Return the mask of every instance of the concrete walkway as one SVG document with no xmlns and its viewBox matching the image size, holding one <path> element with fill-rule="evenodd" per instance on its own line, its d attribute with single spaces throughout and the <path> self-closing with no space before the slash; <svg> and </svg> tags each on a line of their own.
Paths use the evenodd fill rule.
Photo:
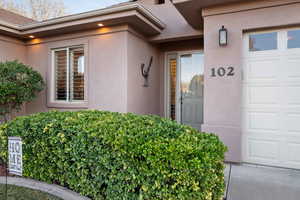
<svg viewBox="0 0 300 200">
<path fill-rule="evenodd" d="M 8 184 L 17 186 L 24 187 L 45 192 L 50 194 L 61 198 L 65 200 L 89 200 L 91 199 L 82 196 L 74 192 L 60 186 L 52 184 L 49 184 L 37 181 L 30 179 L 20 178 L 12 177 L 8 177 Z M 7 182 L 6 181 L 5 177 L 0 177 L 0 184 L 4 184 Z"/>
<path fill-rule="evenodd" d="M 225 171 L 226 183 L 227 183 L 229 175 L 230 177 L 230 181 L 228 191 L 228 195 L 227 200 L 300 200 L 300 170 L 284 169 L 267 167 L 252 165 L 231 165 L 231 176 L 229 173 L 230 169 L 230 165 L 228 164 Z"/>
</svg>

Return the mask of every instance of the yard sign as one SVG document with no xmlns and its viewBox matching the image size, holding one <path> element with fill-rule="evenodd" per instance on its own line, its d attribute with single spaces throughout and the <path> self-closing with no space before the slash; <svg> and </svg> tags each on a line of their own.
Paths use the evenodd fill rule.
<svg viewBox="0 0 300 200">
<path fill-rule="evenodd" d="M 8 143 L 9 161 L 9 173 L 12 174 L 20 176 L 22 176 L 23 167 L 22 158 L 22 142 L 20 137 L 9 137 L 8 139 Z"/>
</svg>

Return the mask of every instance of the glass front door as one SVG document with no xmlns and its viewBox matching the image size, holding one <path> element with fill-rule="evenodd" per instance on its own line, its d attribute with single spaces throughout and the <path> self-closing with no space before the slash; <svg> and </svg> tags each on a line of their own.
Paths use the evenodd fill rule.
<svg viewBox="0 0 300 200">
<path fill-rule="evenodd" d="M 183 54 L 173 54 L 168 56 L 168 74 L 169 78 L 168 97 L 168 117 L 179 122 L 184 124 L 189 125 L 201 131 L 201 125 L 203 122 L 203 100 L 204 78 L 204 59 L 202 53 L 185 53 Z"/>
</svg>

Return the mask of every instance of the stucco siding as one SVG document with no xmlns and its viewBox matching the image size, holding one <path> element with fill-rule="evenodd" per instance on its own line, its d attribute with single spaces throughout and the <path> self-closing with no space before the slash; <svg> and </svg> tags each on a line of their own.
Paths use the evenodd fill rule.
<svg viewBox="0 0 300 200">
<path fill-rule="evenodd" d="M 126 49 L 126 30 L 120 31 L 119 29 L 118 31 L 105 34 L 101 34 L 88 36 L 81 37 L 76 34 L 76 38 L 72 38 L 71 34 L 69 39 L 67 38 L 57 41 L 55 37 L 48 41 L 39 41 L 37 44 L 31 43 L 27 46 L 28 63 L 34 68 L 40 72 L 47 81 L 47 86 L 46 90 L 40 93 L 37 99 L 27 105 L 27 113 L 43 112 L 51 109 L 66 110 L 89 109 L 93 109 L 106 110 L 118 112 L 126 112 L 126 78 L 126 62 L 127 58 Z M 54 48 L 65 47 L 81 44 L 88 46 L 85 53 L 87 61 L 87 72 L 88 74 L 86 82 L 87 86 L 87 107 L 83 108 L 70 108 L 62 106 L 49 106 L 49 97 L 49 90 L 51 86 L 49 80 L 51 78 L 49 72 L 51 68 L 51 49 Z"/>
<path fill-rule="evenodd" d="M 89 62 L 89 76 L 90 74 L 89 83 L 89 109 L 97 109 L 114 111 L 119 112 L 126 112 L 126 95 L 127 97 L 126 88 L 126 59 L 126 32 L 121 32 L 112 34 L 99 36 L 95 36 L 89 40 L 89 55 L 90 53 Z"/>
<path fill-rule="evenodd" d="M 159 56 L 159 52 L 157 48 L 149 43 L 131 33 L 127 33 L 128 41 L 127 54 L 128 59 L 127 84 L 127 111 L 139 114 L 151 114 L 160 115 L 160 87 L 163 87 L 163 83 L 161 83 L 160 74 Z M 151 57 L 153 55 L 153 61 L 149 76 L 149 87 L 143 87 L 144 79 L 141 73 L 141 64 L 144 63 L 147 68 Z"/>
<path fill-rule="evenodd" d="M 48 58 L 48 50 L 47 45 L 43 44 L 40 44 L 36 45 L 28 46 L 26 50 L 27 52 L 28 64 L 32 67 L 39 72 L 40 72 L 43 77 L 45 82 L 46 82 L 47 78 Z M 47 93 L 47 88 L 40 93 L 39 93 L 37 98 L 31 102 L 26 104 L 26 110 L 27 114 L 30 114 L 38 112 L 44 112 L 48 110 L 47 105 L 46 97 Z"/>
<path fill-rule="evenodd" d="M 25 63 L 27 62 L 26 55 L 26 49 L 24 43 L 20 41 L 0 34 L 0 60 L 1 62 L 6 61 L 18 60 Z"/>
</svg>

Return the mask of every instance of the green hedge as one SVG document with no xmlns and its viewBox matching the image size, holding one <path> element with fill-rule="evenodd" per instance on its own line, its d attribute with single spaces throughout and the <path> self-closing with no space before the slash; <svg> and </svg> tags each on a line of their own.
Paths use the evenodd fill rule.
<svg viewBox="0 0 300 200">
<path fill-rule="evenodd" d="M 223 161 L 226 148 L 216 135 L 200 133 L 194 129 L 156 116 L 140 116 L 132 114 L 123 114 L 99 111 L 62 112 L 53 111 L 46 113 L 41 113 L 30 116 L 20 117 L 0 127 L 0 148 L 6 148 L 5 135 L 14 136 L 21 136 L 24 142 L 23 148 L 24 176 L 46 182 L 60 184 L 93 199 L 116 200 L 220 200 L 224 190 L 224 166 Z M 3 150 L 1 156 L 5 156 Z"/>
</svg>

